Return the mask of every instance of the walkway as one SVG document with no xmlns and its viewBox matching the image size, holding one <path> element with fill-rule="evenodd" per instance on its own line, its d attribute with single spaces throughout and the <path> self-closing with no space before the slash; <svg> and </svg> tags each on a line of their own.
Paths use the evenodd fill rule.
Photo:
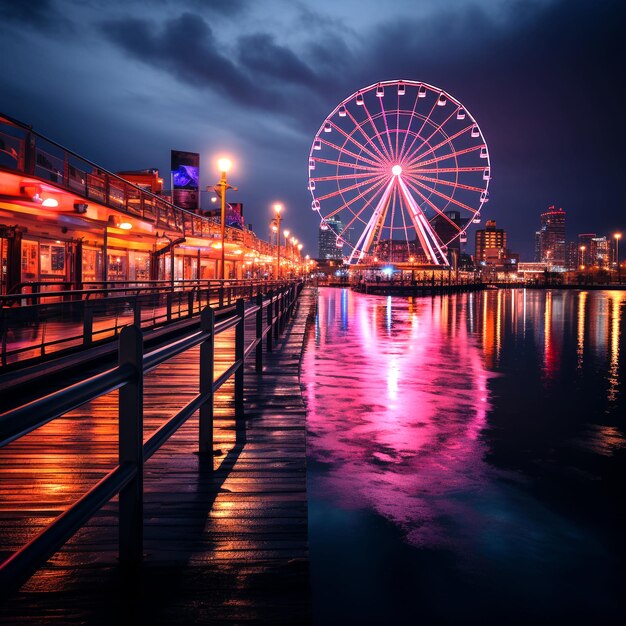
<svg viewBox="0 0 626 626">
<path fill-rule="evenodd" d="M 131 580 L 121 581 L 117 564 L 117 503 L 110 504 L 84 528 L 0 610 L 0 622 L 13 624 L 86 623 L 114 623 L 124 617 L 147 623 L 192 623 L 229 624 L 247 622 L 298 624 L 309 622 L 309 603 L 305 450 L 305 410 L 300 391 L 298 372 L 307 319 L 314 304 L 314 294 L 306 289 L 301 295 L 296 315 L 274 352 L 266 355 L 263 375 L 255 375 L 252 363 L 246 366 L 246 418 L 236 423 L 230 387 L 217 396 L 215 446 L 219 451 L 213 472 L 194 453 L 197 446 L 197 418 L 192 418 L 145 466 L 145 555 L 143 571 Z M 117 451 L 117 429 L 112 398 L 106 397 L 49 424 L 2 449 L 0 461 L 0 547 L 5 554 L 25 542 L 114 465 Z M 146 379 L 145 438 L 197 391 L 197 348 L 154 370 Z M 227 360 L 232 354 L 232 340 L 225 332 L 215 345 L 218 359 Z"/>
</svg>

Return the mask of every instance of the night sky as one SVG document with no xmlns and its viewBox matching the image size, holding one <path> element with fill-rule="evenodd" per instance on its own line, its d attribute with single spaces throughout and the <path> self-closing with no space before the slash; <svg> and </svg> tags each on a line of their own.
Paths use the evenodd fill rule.
<svg viewBox="0 0 626 626">
<path fill-rule="evenodd" d="M 492 173 L 489 202 L 482 213 L 509 232 L 509 246 L 530 261 L 540 212 L 552 203 L 568 212 L 568 240 L 583 231 L 609 235 L 626 227 L 623 185 L 626 107 L 624 78 L 626 3 L 609 0 L 470 1 L 466 0 L 317 0 L 313 2 L 282 0 L 28 0 L 0 0 L 0 111 L 32 125 L 38 131 L 113 171 L 157 167 L 168 179 L 170 148 L 201 153 L 201 187 L 217 182 L 216 158 L 227 153 L 236 163 L 228 179 L 240 189 L 228 199 L 244 202 L 245 219 L 261 237 L 267 238 L 272 203 L 283 202 L 285 223 L 305 244 L 303 252 L 317 256 L 317 216 L 310 209 L 310 195 L 306 189 L 308 152 L 319 125 L 338 103 L 358 89 L 379 81 L 403 78 L 431 83 L 459 99 L 479 122 L 490 150 Z"/>
</svg>

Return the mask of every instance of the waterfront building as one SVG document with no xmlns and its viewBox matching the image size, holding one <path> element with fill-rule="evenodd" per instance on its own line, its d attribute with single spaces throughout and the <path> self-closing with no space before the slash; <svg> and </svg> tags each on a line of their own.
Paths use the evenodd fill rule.
<svg viewBox="0 0 626 626">
<path fill-rule="evenodd" d="M 447 255 L 449 263 L 454 267 L 456 258 L 457 264 L 463 250 L 463 244 L 467 241 L 465 233 L 460 236 L 456 236 L 459 232 L 459 230 L 465 228 L 470 218 L 462 217 L 460 211 L 450 210 L 441 215 L 437 214 L 430 222 L 441 241 L 448 241 L 447 248 Z"/>
<path fill-rule="evenodd" d="M 475 261 L 477 265 L 497 265 L 503 263 L 506 256 L 507 235 L 505 230 L 497 228 L 496 220 L 487 220 L 485 228 L 477 230 L 475 234 Z"/>
<path fill-rule="evenodd" d="M 556 209 L 552 204 L 540 217 L 541 223 L 541 227 L 538 233 L 538 240 L 539 261 L 545 263 L 550 269 L 555 268 L 564 268 L 566 264 L 566 247 L 565 243 L 566 221 L 566 213 L 562 208 Z"/>
<path fill-rule="evenodd" d="M 272 275 L 276 249 L 249 229 L 226 226 L 223 243 L 218 220 L 193 213 L 171 203 L 162 193 L 162 182 L 156 169 L 126 172 L 124 177 L 95 166 L 89 161 L 38 134 L 26 124 L 0 117 L 0 223 L 1 293 L 7 293 L 27 287 L 31 289 L 48 288 L 52 282 L 59 288 L 93 287 L 102 282 L 160 280 L 172 281 L 213 279 L 219 276 L 223 244 L 224 250 L 224 277 L 236 279 Z"/>
<path fill-rule="evenodd" d="M 609 267 L 613 259 L 613 252 L 610 240 L 605 236 L 598 236 L 594 233 L 586 233 L 578 235 L 579 266 L 590 267 Z"/>
<path fill-rule="evenodd" d="M 578 235 L 578 244 L 579 258 L 578 265 L 581 266 L 586 267 L 592 264 L 591 260 L 592 256 L 593 239 L 596 237 L 596 233 L 584 233 Z"/>
<path fill-rule="evenodd" d="M 535 231 L 534 238 L 534 262 L 537 263 L 541 262 L 541 231 Z"/>
<path fill-rule="evenodd" d="M 337 238 L 337 234 L 342 232 L 343 228 L 343 224 L 340 220 L 332 218 L 327 218 L 319 228 L 318 243 L 318 258 L 321 260 L 339 260 L 343 259 L 343 248 L 336 245 Z"/>
<path fill-rule="evenodd" d="M 571 241 L 566 243 L 566 269 L 570 270 L 574 270 L 578 268 L 580 264 L 581 252 L 579 248 L 579 244 L 575 241 Z"/>
<path fill-rule="evenodd" d="M 591 241 L 591 265 L 601 268 L 608 268 L 611 261 L 611 253 L 609 241 L 608 242 L 606 235 L 601 237 L 594 237 Z"/>
</svg>

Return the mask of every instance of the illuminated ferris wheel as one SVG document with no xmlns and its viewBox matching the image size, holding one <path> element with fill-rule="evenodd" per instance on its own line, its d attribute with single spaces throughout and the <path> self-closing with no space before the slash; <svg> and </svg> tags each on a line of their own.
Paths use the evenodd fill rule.
<svg viewBox="0 0 626 626">
<path fill-rule="evenodd" d="M 466 231 L 470 224 L 479 222 L 482 207 L 488 200 L 488 188 L 491 175 L 488 149 L 478 124 L 462 104 L 443 90 L 425 83 L 404 80 L 377 83 L 356 92 L 340 103 L 324 121 L 314 139 L 309 156 L 309 189 L 312 195 L 312 209 L 319 213 L 322 229 L 334 232 L 337 247 L 342 249 L 346 261 L 352 264 L 383 260 L 411 260 L 436 265 L 450 265 L 448 250 L 466 241 Z"/>
</svg>

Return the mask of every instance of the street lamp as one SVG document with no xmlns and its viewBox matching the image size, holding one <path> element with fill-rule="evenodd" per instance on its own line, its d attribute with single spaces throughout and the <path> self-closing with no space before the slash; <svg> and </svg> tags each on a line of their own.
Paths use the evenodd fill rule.
<svg viewBox="0 0 626 626">
<path fill-rule="evenodd" d="M 584 254 L 586 249 L 586 245 L 582 245 L 579 247 L 580 253 L 580 261 L 579 265 L 581 270 L 584 269 L 584 262 L 585 258 Z"/>
<path fill-rule="evenodd" d="M 280 228 L 282 205 L 277 202 L 274 206 L 276 227 L 277 247 L 277 253 L 276 276 L 276 280 L 279 280 L 280 276 Z"/>
<path fill-rule="evenodd" d="M 231 189 L 236 190 L 236 188 L 229 185 L 227 181 L 227 174 L 232 164 L 228 158 L 220 158 L 218 161 L 218 168 L 221 173 L 221 177 L 219 183 L 215 186 L 215 190 L 221 198 L 221 264 L 219 278 L 223 280 L 225 277 L 225 219 L 226 197 L 226 190 L 230 188 Z"/>
<path fill-rule="evenodd" d="M 621 233 L 615 233 L 614 236 L 616 247 L 616 259 L 618 275 L 618 282 L 620 279 L 620 274 L 619 253 L 619 241 L 621 238 Z"/>
</svg>

